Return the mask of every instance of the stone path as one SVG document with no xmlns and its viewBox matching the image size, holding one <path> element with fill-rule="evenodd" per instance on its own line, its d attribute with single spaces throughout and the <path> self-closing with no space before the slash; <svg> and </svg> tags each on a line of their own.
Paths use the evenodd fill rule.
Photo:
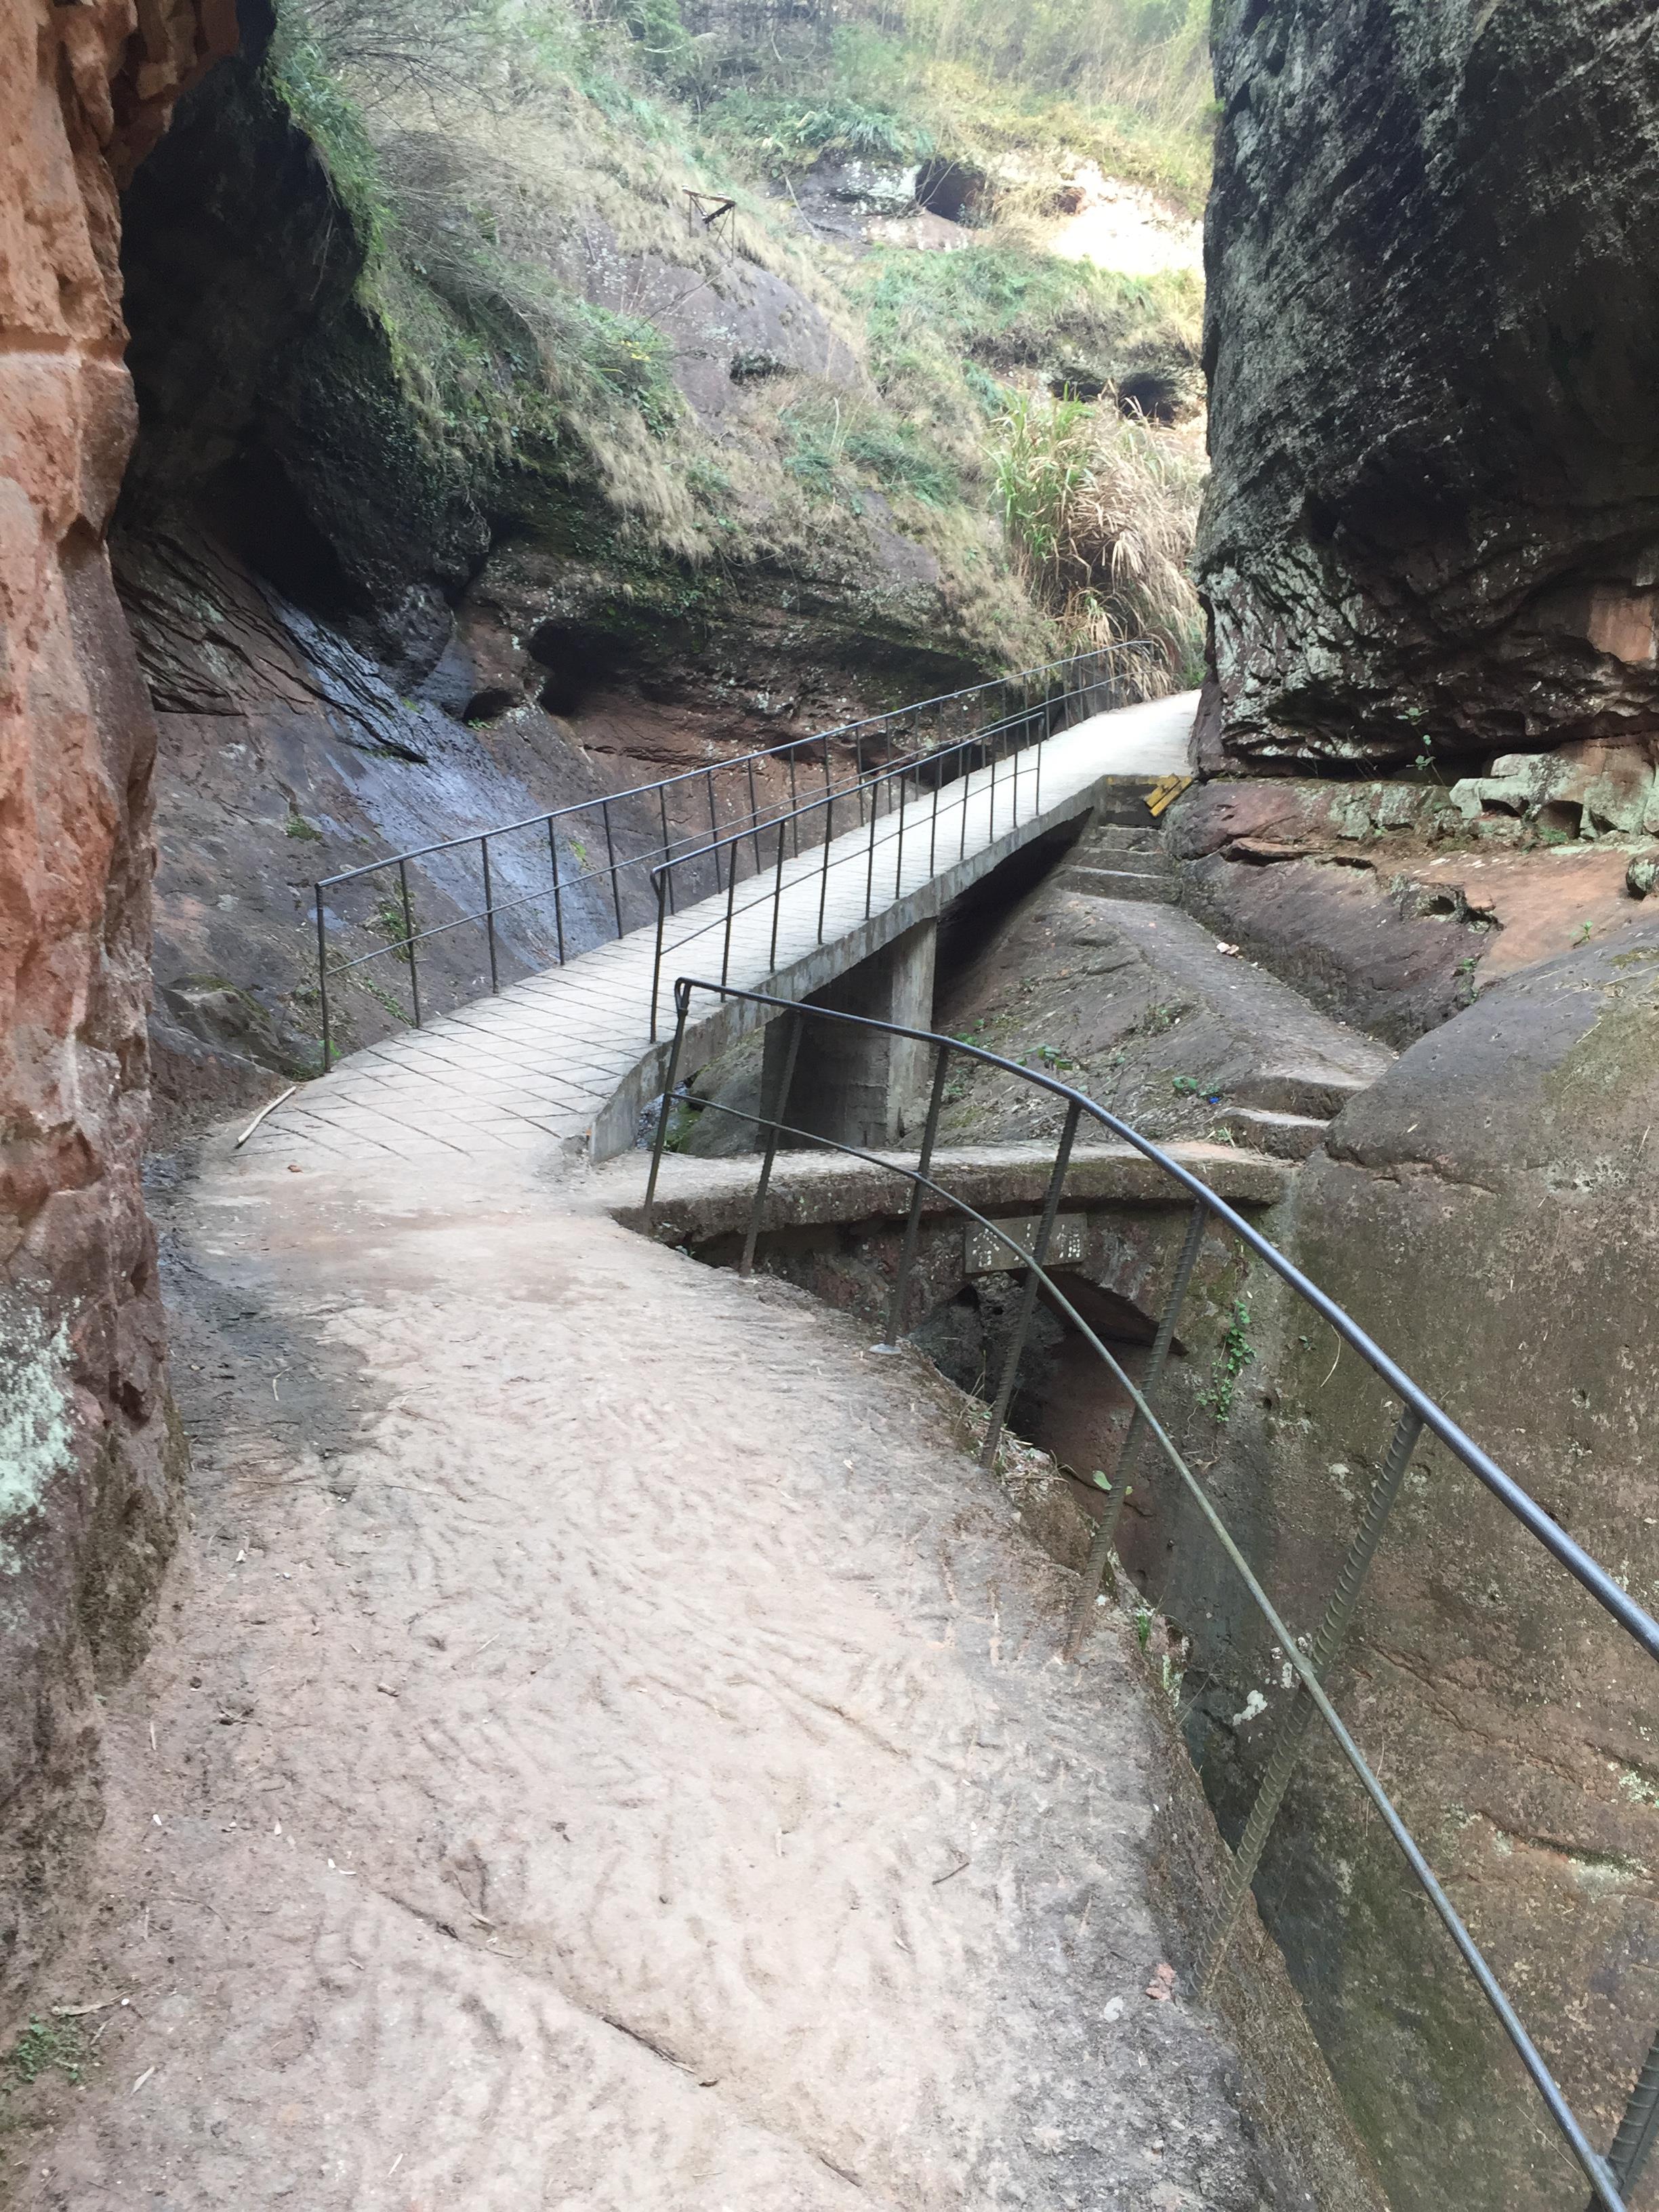
<svg viewBox="0 0 1659 2212">
<path fill-rule="evenodd" d="M 971 1458 L 947 1387 L 918 1357 L 869 1358 L 864 1332 L 778 1283 L 709 1271 L 605 1219 L 580 1163 L 465 1163 L 441 1178 L 403 1162 L 295 1176 L 215 1139 L 204 1178 L 163 1212 L 176 1376 L 194 1443 L 193 1510 L 150 1662 L 110 1697 L 103 1735 L 109 1799 L 84 1941 L 41 2001 L 77 2008 L 91 2066 L 46 2134 L 14 2133 L 17 2212 L 307 2207 L 308 2212 L 1287 2212 L 1310 2200 L 1273 2171 L 1240 2061 L 1179 1981 L 1183 1954 L 1150 1900 L 1155 1806 L 1182 1787 L 1127 1620 L 1108 1614 L 1080 1668 L 1055 1664 L 1072 1583 L 1027 1538 L 1012 1499 Z M 1370 2202 L 1334 2171 L 1319 2185 L 1331 2212 Z M 1165 1959 L 1178 1962 L 1172 2002 L 1145 1994 Z"/>
<path fill-rule="evenodd" d="M 650 1051 L 654 928 L 632 933 L 415 1030 L 359 1050 L 277 1110 L 250 1141 L 250 1149 L 320 1165 L 398 1158 L 436 1161 L 532 1153 L 587 1133 Z M 1195 694 L 1092 716 L 1021 756 L 945 787 L 935 821 L 918 805 L 876 825 L 873 908 L 891 935 L 926 892 L 952 896 L 1042 828 L 1078 811 L 1103 776 L 1170 774 L 1187 766 Z M 779 927 L 773 942 L 773 871 L 738 883 L 729 981 L 750 990 L 786 980 L 810 957 L 823 970 L 799 987 L 812 989 L 870 950 L 866 915 L 872 848 L 868 828 L 854 829 L 831 843 L 821 932 L 822 848 L 786 860 Z M 672 1028 L 672 981 L 682 973 L 719 975 L 727 900 L 721 893 L 671 919 L 662 971 L 662 1026 Z"/>
<path fill-rule="evenodd" d="M 1031 1467 L 1005 1485 L 978 1468 L 963 1403 L 917 1353 L 872 1358 L 866 1330 L 777 1281 L 708 1270 L 611 1218 L 640 1160 L 598 1172 L 557 1143 L 640 1036 L 637 1004 L 577 999 L 603 955 L 380 1052 L 372 1089 L 342 1074 L 313 1088 L 333 1138 L 286 1129 L 238 1152 L 223 1131 L 160 1208 L 179 1399 L 192 1439 L 191 1510 L 149 1662 L 106 1700 L 106 1807 L 82 1941 L 41 1998 L 81 2027 L 82 2086 L 50 2080 L 12 2124 L 16 2212 L 306 2205 L 313 2212 L 1378 2212 L 1338 2122 L 1312 2118 L 1281 1970 L 1250 1985 L 1249 2063 L 1186 1988 L 1183 1944 L 1154 1901 L 1157 1860 L 1211 1831 L 1127 1619 L 1107 1608 L 1079 1666 L 1057 1663 L 1073 1583 L 1030 1539 Z M 1236 1159 L 1217 1174 L 1282 1182 L 1282 1167 Z M 537 1087 L 562 1069 L 574 1103 L 554 1111 Z M 1118 1158 L 1080 1170 L 1134 1183 L 1140 1164 Z M 424 1119 L 428 1092 L 451 1118 L 437 1145 Z"/>
</svg>

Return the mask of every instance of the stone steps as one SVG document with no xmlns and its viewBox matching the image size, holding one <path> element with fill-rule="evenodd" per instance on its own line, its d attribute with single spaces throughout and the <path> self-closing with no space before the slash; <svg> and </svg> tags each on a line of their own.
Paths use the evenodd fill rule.
<svg viewBox="0 0 1659 2212">
<path fill-rule="evenodd" d="M 1301 1115 L 1248 1106 L 1229 1106 L 1217 1113 L 1216 1126 L 1232 1131 L 1240 1146 L 1278 1158 L 1297 1163 L 1306 1159 L 1322 1144 L 1330 1121 L 1326 1117 Z"/>
<path fill-rule="evenodd" d="M 1169 870 L 1111 868 L 1073 864 L 1061 872 L 1058 881 L 1062 888 L 1093 897 L 1176 904 L 1178 895 L 1178 883 Z"/>
<path fill-rule="evenodd" d="M 1089 896 L 1147 903 L 1176 904 L 1179 899 L 1179 879 L 1165 856 L 1161 832 L 1155 825 L 1104 818 L 1098 815 L 1075 846 L 1056 878 L 1060 888 Z"/>
</svg>

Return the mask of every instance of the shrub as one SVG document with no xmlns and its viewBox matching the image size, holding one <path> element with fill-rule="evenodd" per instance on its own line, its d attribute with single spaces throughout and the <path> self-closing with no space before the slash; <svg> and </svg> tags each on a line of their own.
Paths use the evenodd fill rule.
<svg viewBox="0 0 1659 2212">
<path fill-rule="evenodd" d="M 1165 434 L 1074 400 L 1049 401 L 1019 394 L 1003 416 L 993 463 L 997 496 L 1010 542 L 1033 590 L 1075 636 L 1101 642 L 1131 635 L 1149 635 L 1164 645 L 1173 672 L 1194 679 L 1201 654 L 1200 612 L 1188 572 L 1202 480 L 1202 468 Z"/>
</svg>

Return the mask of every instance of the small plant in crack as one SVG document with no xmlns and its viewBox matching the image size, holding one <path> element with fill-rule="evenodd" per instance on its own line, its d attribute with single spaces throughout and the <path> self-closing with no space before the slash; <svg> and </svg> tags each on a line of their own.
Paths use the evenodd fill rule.
<svg viewBox="0 0 1659 2212">
<path fill-rule="evenodd" d="M 1251 1318 L 1248 1306 L 1241 1300 L 1236 1300 L 1212 1364 L 1211 1386 L 1197 1394 L 1198 1401 L 1212 1413 L 1218 1425 L 1224 1424 L 1230 1416 L 1238 1379 L 1256 1355 L 1249 1338 Z"/>
</svg>

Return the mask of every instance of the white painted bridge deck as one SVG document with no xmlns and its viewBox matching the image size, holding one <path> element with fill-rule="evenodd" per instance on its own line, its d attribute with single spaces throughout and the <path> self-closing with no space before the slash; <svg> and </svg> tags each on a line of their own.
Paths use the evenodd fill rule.
<svg viewBox="0 0 1659 2212">
<path fill-rule="evenodd" d="M 587 1142 L 600 1157 L 627 1146 L 641 1107 L 660 1089 L 677 975 L 719 978 L 726 907 L 724 891 L 670 918 L 663 958 L 657 1047 L 649 1035 L 655 927 L 642 928 L 410 1030 L 357 1050 L 279 1107 L 248 1140 L 250 1151 L 283 1151 L 297 1163 L 331 1167 L 395 1158 L 438 1162 Z M 820 944 L 821 846 L 785 860 L 775 959 L 772 939 L 773 869 L 738 881 L 728 981 L 737 988 L 804 997 L 944 906 L 1015 850 L 1088 808 L 1103 779 L 1182 773 L 1188 768 L 1195 693 L 1093 715 L 1012 759 L 943 787 L 935 825 L 932 797 L 908 804 L 902 834 L 896 812 L 877 823 L 871 915 L 865 912 L 871 845 L 867 824 L 833 841 Z M 696 1066 L 753 1024 L 703 1000 Z"/>
</svg>

